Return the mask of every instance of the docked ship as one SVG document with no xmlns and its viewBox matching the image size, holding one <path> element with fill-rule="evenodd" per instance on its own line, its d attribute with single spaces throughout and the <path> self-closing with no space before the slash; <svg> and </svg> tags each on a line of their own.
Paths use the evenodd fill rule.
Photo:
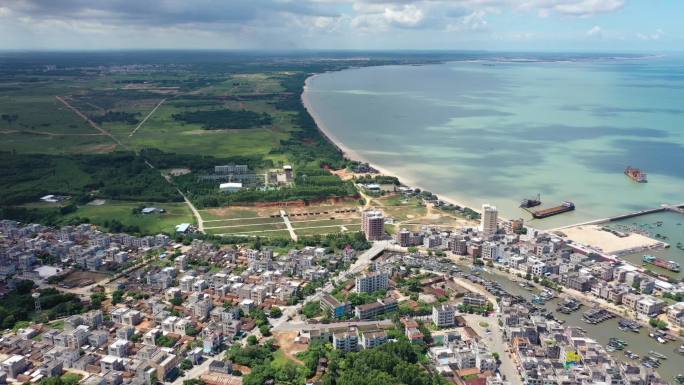
<svg viewBox="0 0 684 385">
<path fill-rule="evenodd" d="M 535 207 L 541 205 L 540 195 L 538 194 L 536 198 L 532 198 L 524 199 L 521 201 L 520 208 L 530 208 Z"/>
<path fill-rule="evenodd" d="M 681 268 L 679 263 L 671 260 L 667 260 L 650 255 L 644 255 L 642 259 L 644 264 L 649 264 L 669 270 L 673 272 L 680 272 Z"/>
<path fill-rule="evenodd" d="M 631 178 L 633 180 L 639 183 L 647 183 L 647 174 L 643 171 L 637 168 L 629 167 L 627 167 L 624 172 L 624 174 Z"/>
<path fill-rule="evenodd" d="M 564 201 L 561 205 L 554 207 L 546 209 L 539 210 L 531 212 L 532 216 L 536 219 L 540 219 L 545 218 L 567 212 L 572 211 L 575 209 L 574 203 L 568 201 Z"/>
</svg>

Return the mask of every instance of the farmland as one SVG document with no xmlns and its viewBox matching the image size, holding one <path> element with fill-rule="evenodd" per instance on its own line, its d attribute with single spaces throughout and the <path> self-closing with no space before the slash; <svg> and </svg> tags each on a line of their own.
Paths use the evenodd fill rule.
<svg viewBox="0 0 684 385">
<path fill-rule="evenodd" d="M 159 52 L 119 53 L 55 53 L 36 57 L 23 53 L 10 54 L 0 57 L 0 156 L 5 170 L 0 175 L 0 185 L 11 186 L 0 194 L 0 209 L 4 218 L 57 225 L 87 219 L 99 224 L 129 229 L 170 232 L 178 222 L 189 222 L 187 214 L 170 214 L 157 219 L 130 217 L 129 209 L 144 202 L 181 202 L 183 193 L 199 209 L 223 209 L 253 203 L 318 201 L 327 198 L 355 197 L 356 191 L 352 184 L 341 180 L 320 167 L 343 168 L 347 163 L 340 151 L 323 137 L 301 102 L 300 95 L 305 80 L 310 74 L 356 66 L 425 62 L 425 58 L 397 59 L 380 56 L 361 60 L 340 58 L 259 56 L 227 52 L 181 55 Z M 234 194 L 221 194 L 216 183 L 199 183 L 199 177 L 218 165 L 231 163 L 248 164 L 255 174 L 264 175 L 268 170 L 288 164 L 294 167 L 294 181 L 286 185 L 268 189 L 248 188 Z M 289 236 L 280 218 L 275 220 L 207 223 L 208 233 Z M 305 234 L 321 234 L 357 229 L 358 221 L 328 218 L 325 222 L 294 223 L 295 232 Z M 48 194 L 68 195 L 72 199 L 60 207 L 34 207 L 39 197 Z M 201 211 L 204 220 L 233 219 L 239 216 L 222 216 L 210 211 Z M 109 203 L 101 207 L 86 205 L 92 199 L 105 199 Z M 170 169 L 185 169 L 185 175 L 173 175 Z M 120 167 L 122 159 L 128 159 L 133 167 Z"/>
</svg>

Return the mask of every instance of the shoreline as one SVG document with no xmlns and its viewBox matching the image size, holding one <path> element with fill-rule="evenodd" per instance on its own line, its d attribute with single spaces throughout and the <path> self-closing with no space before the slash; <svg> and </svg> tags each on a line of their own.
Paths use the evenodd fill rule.
<svg viewBox="0 0 684 385">
<path fill-rule="evenodd" d="M 351 160 L 367 163 L 383 175 L 397 177 L 401 184 L 411 187 L 420 189 L 423 191 L 433 191 L 430 189 L 425 189 L 417 184 L 411 179 L 401 175 L 386 168 L 378 166 L 369 161 L 360 154 L 347 146 L 328 129 L 312 106 L 308 97 L 307 92 L 309 88 L 309 84 L 311 80 L 326 73 L 315 73 L 305 79 L 302 93 L 300 98 L 305 109 L 314 121 L 320 133 L 343 153 L 343 156 Z M 472 207 L 451 196 L 437 193 L 438 199 L 443 201 L 463 208 L 467 207 L 480 214 L 482 213 L 480 207 Z M 509 220 L 500 215 L 499 220 Z"/>
</svg>

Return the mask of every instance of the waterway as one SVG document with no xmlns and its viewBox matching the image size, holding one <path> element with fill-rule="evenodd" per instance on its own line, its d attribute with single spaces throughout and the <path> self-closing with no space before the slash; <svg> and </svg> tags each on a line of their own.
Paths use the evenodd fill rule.
<svg viewBox="0 0 684 385">
<path fill-rule="evenodd" d="M 545 308 L 552 311 L 557 319 L 565 320 L 565 326 L 575 326 L 580 327 L 586 331 L 588 336 L 605 346 L 610 338 L 615 337 L 623 340 L 629 344 L 623 351 L 617 351 L 610 353 L 614 358 L 620 361 L 637 363 L 637 361 L 630 361 L 623 352 L 629 350 L 637 354 L 642 358 L 648 355 L 649 351 L 653 350 L 667 356 L 668 360 L 662 360 L 662 366 L 656 370 L 666 380 L 673 384 L 673 377 L 684 372 L 683 362 L 684 356 L 679 355 L 676 351 L 679 346 L 679 342 L 670 342 L 666 344 L 661 344 L 648 336 L 648 327 L 643 327 L 639 333 L 625 332 L 618 329 L 619 318 L 615 318 L 596 325 L 589 324 L 582 320 L 582 314 L 590 308 L 585 305 L 576 312 L 567 315 L 554 311 L 561 299 L 554 299 L 546 303 Z M 482 272 L 479 276 L 497 282 L 506 290 L 513 295 L 520 295 L 530 300 L 539 293 L 536 289 L 531 291 L 520 287 L 518 283 L 492 273 Z"/>
<path fill-rule="evenodd" d="M 521 199 L 541 194 L 542 207 L 555 206 L 566 200 L 575 202 L 576 211 L 541 220 L 530 220 L 531 225 L 540 228 L 550 228 L 684 201 L 684 107 L 684 59 L 679 57 L 656 57 L 626 60 L 587 58 L 545 59 L 544 55 L 533 58 L 490 55 L 476 60 L 421 66 L 393 66 L 361 68 L 323 74 L 310 79 L 304 94 L 305 101 L 321 127 L 337 142 L 356 156 L 399 176 L 406 182 L 476 209 L 484 203 L 496 204 L 504 217 L 532 219 L 529 214 L 517 207 Z M 640 167 L 648 173 L 649 183 L 635 183 L 622 173 L 627 166 Z"/>
</svg>

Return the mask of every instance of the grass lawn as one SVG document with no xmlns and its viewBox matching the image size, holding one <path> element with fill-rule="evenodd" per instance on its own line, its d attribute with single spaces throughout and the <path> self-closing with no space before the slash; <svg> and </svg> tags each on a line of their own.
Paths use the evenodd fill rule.
<svg viewBox="0 0 684 385">
<path fill-rule="evenodd" d="M 163 232 L 171 234 L 175 233 L 175 225 L 182 223 L 195 223 L 194 218 L 189 208 L 183 203 L 167 203 L 133 202 L 108 201 L 104 204 L 99 206 L 89 205 L 80 206 L 76 212 L 65 217 L 65 220 L 75 217 L 88 218 L 91 223 L 98 225 L 103 225 L 104 221 L 115 219 L 126 225 L 135 225 L 139 226 L 142 232 L 152 234 Z M 152 207 L 163 208 L 167 212 L 160 214 L 150 214 L 146 215 L 133 213 L 133 209 L 141 205 Z"/>
</svg>

